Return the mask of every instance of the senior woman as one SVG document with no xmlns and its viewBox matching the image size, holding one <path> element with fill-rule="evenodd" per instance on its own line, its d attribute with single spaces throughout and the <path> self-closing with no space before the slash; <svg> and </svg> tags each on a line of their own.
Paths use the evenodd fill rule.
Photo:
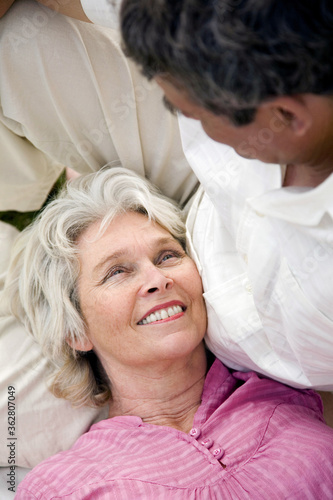
<svg viewBox="0 0 333 500">
<path fill-rule="evenodd" d="M 185 231 L 178 208 L 162 196 L 145 180 L 120 167 L 101 171 L 73 181 L 56 201 L 52 202 L 33 225 L 18 240 L 7 282 L 7 292 L 13 312 L 22 320 L 56 367 L 51 389 L 57 396 L 69 399 L 74 404 L 109 405 L 109 418 L 94 425 L 71 448 L 48 459 L 32 470 L 18 488 L 16 499 L 197 499 L 328 499 L 333 497 L 333 431 L 323 423 L 321 401 L 314 392 L 293 389 L 252 373 L 231 372 L 205 350 L 203 339 L 206 327 L 206 315 L 201 282 L 197 269 L 185 250 Z"/>
</svg>

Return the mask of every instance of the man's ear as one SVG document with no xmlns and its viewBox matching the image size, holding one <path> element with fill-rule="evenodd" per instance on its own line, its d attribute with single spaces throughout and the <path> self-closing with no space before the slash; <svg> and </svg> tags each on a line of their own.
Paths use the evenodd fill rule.
<svg viewBox="0 0 333 500">
<path fill-rule="evenodd" d="M 87 337 L 83 339 L 73 339 L 67 338 L 66 341 L 69 346 L 78 351 L 87 352 L 93 349 L 93 345 L 90 340 Z"/>
<path fill-rule="evenodd" d="M 296 95 L 294 96 L 281 96 L 262 104 L 262 109 L 271 109 L 273 115 L 277 118 L 297 136 L 300 137 L 304 136 L 311 127 L 313 123 L 313 117 L 306 100 L 300 95 Z"/>
</svg>

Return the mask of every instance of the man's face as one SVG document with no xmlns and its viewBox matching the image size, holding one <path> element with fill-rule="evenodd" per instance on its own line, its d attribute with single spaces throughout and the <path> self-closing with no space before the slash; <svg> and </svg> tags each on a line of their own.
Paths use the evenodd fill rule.
<svg viewBox="0 0 333 500">
<path fill-rule="evenodd" d="M 181 90 L 165 79 L 159 76 L 155 79 L 164 92 L 167 104 L 187 117 L 198 120 L 209 137 L 218 142 L 231 146 L 240 156 L 252 159 L 256 158 L 264 162 L 285 164 L 301 161 L 299 153 L 302 149 L 298 141 L 294 138 L 287 119 L 272 106 L 261 106 L 257 111 L 254 121 L 247 125 L 241 126 L 234 126 L 227 117 L 216 115 L 195 103 L 189 98 L 185 91 Z"/>
</svg>

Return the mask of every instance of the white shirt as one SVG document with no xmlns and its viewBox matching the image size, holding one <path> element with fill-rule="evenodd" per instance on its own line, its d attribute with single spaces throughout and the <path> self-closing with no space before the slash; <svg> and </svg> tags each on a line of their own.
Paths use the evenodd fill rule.
<svg viewBox="0 0 333 500">
<path fill-rule="evenodd" d="M 210 140 L 203 131 L 199 123 L 179 117 L 184 151 L 202 186 L 195 197 L 187 220 L 189 247 L 202 275 L 208 314 L 207 345 L 227 366 L 238 369 L 252 369 L 296 387 L 313 387 L 325 390 L 333 390 L 333 174 L 317 188 L 283 188 L 284 167 L 241 158 L 229 147 Z"/>
</svg>

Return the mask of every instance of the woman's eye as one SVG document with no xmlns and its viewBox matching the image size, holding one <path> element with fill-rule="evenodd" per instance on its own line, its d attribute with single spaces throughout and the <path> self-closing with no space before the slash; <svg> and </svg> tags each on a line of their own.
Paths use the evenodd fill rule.
<svg viewBox="0 0 333 500">
<path fill-rule="evenodd" d="M 103 280 L 103 283 L 109 279 L 114 277 L 125 272 L 126 271 L 122 268 L 113 268 L 109 270 Z"/>
<path fill-rule="evenodd" d="M 116 270 L 115 270 L 109 275 L 114 276 L 123 272 L 125 271 L 122 269 L 118 269 Z"/>
<path fill-rule="evenodd" d="M 170 252 L 169 251 L 165 253 L 161 256 L 160 262 L 163 262 L 162 263 L 167 261 L 171 259 L 177 259 L 181 257 L 181 254 L 178 252 L 174 251 Z"/>
</svg>

